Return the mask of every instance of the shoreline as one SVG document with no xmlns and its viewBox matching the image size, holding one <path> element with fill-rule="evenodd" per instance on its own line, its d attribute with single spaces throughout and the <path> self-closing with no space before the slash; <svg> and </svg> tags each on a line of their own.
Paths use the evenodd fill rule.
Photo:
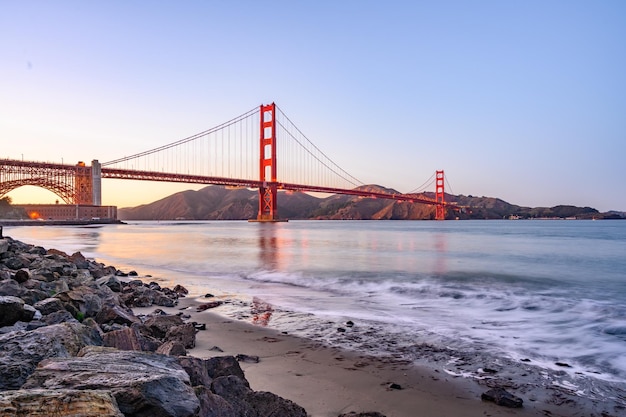
<svg viewBox="0 0 626 417">
<path fill-rule="evenodd" d="M 423 416 L 435 417 L 458 416 L 560 416 L 564 417 L 589 416 L 602 412 L 611 417 L 611 412 L 597 410 L 592 401 L 580 398 L 576 401 L 563 397 L 562 403 L 551 403 L 544 397 L 535 393 L 529 398 L 525 396 L 523 408 L 507 408 L 480 399 L 482 394 L 490 388 L 474 380 L 392 357 L 379 357 L 327 346 L 320 342 L 295 336 L 270 328 L 230 318 L 212 310 L 198 311 L 197 307 L 207 301 L 197 296 L 179 299 L 179 306 L 161 309 L 169 314 L 189 314 L 188 321 L 206 324 L 206 331 L 197 332 L 195 348 L 189 350 L 188 355 L 203 358 L 228 355 L 245 355 L 254 359 L 239 361 L 253 389 L 272 392 L 295 402 L 305 408 L 311 417 L 336 417 L 342 413 L 377 411 L 388 417 Z M 133 308 L 136 315 L 152 313 L 155 307 Z M 258 356 L 258 364 L 253 360 Z"/>
</svg>

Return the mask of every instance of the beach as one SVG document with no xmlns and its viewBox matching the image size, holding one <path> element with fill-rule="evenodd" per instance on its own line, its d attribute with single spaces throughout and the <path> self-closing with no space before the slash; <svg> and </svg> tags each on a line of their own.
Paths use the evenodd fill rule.
<svg viewBox="0 0 626 417">
<path fill-rule="evenodd" d="M 311 417 L 336 417 L 343 413 L 376 411 L 388 417 L 509 416 L 592 416 L 593 410 L 585 408 L 591 404 L 568 402 L 558 405 L 525 399 L 523 408 L 511 409 L 481 400 L 481 394 L 489 389 L 465 378 L 451 376 L 442 371 L 417 366 L 400 359 L 376 357 L 325 346 L 321 343 L 286 334 L 264 326 L 231 319 L 210 310 L 198 311 L 198 307 L 207 301 L 202 297 L 181 298 L 177 307 L 160 308 L 169 314 L 183 313 L 190 316 L 187 320 L 206 324 L 206 330 L 196 333 L 196 347 L 188 351 L 189 355 L 205 358 L 227 355 L 245 355 L 253 358 L 241 360 L 240 365 L 254 390 L 271 392 L 295 402 L 305 408 Z M 136 315 L 151 313 L 154 307 L 134 308 Z"/>
</svg>

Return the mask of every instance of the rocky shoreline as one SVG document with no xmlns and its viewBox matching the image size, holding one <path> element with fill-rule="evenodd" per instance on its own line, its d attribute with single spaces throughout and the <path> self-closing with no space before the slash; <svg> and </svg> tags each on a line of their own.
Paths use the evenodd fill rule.
<svg viewBox="0 0 626 417">
<path fill-rule="evenodd" d="M 7 237 L 0 240 L 0 394 L 0 415 L 5 416 L 199 416 L 307 416 L 306 411 L 297 404 L 271 393 L 252 390 L 236 358 L 227 356 L 204 359 L 187 356 L 187 350 L 194 347 L 197 332 L 205 329 L 202 324 L 187 321 L 188 316 L 166 314 L 158 308 L 151 314 L 136 316 L 131 308 L 153 306 L 173 307 L 187 292 L 180 285 L 170 290 L 153 283 L 145 284 L 139 280 L 122 280 L 116 268 L 85 259 L 79 252 L 71 255 L 26 244 Z"/>
</svg>

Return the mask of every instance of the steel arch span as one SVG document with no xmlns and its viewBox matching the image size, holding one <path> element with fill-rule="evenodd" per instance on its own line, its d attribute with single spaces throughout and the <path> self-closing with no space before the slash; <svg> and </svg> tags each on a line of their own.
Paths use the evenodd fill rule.
<svg viewBox="0 0 626 417">
<path fill-rule="evenodd" d="M 23 180 L 6 181 L 0 184 L 0 198 L 17 188 L 28 185 L 37 186 L 48 190 L 52 192 L 62 199 L 67 204 L 74 204 L 74 190 L 73 186 L 64 182 L 59 182 L 42 177 Z"/>
<path fill-rule="evenodd" d="M 81 162 L 75 165 L 69 165 L 9 160 L 0 160 L 0 197 L 4 196 L 13 190 L 22 186 L 31 185 L 46 189 L 56 194 L 67 204 L 93 204 L 100 205 L 100 194 L 101 190 L 100 181 L 100 169 L 98 161 L 92 161 L 92 166 L 87 166 Z"/>
</svg>

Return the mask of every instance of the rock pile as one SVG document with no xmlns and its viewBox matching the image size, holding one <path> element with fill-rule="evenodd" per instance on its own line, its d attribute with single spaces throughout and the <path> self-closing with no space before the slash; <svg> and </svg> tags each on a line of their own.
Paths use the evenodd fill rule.
<svg viewBox="0 0 626 417">
<path fill-rule="evenodd" d="M 185 416 L 204 417 L 265 416 L 306 417 L 306 411 L 295 403 L 268 392 L 252 391 L 236 358 L 229 356 L 203 359 L 186 356 L 187 350 L 194 347 L 196 333 L 202 326 L 195 323 L 186 323 L 181 316 L 167 315 L 158 309 L 151 315 L 138 317 L 133 314 L 132 307 L 173 306 L 187 291 L 179 285 L 172 289 L 162 288 L 156 283 L 144 284 L 141 280 L 120 281 L 119 276 L 127 276 L 114 268 L 87 259 L 79 253 L 68 255 L 62 252 L 26 244 L 7 237 L 0 239 L 0 378 L 0 415 L 5 416 L 56 416 L 97 415 L 101 417 L 116 416 Z"/>
</svg>

